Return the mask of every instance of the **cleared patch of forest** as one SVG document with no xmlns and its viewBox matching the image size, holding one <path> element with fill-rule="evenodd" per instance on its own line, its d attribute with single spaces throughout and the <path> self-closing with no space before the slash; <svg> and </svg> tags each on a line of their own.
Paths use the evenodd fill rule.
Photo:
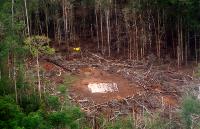
<svg viewBox="0 0 200 129">
<path fill-rule="evenodd" d="M 70 128 L 74 129 L 83 128 L 103 129 L 130 128 L 151 128 L 155 129 L 160 128 L 195 128 L 199 129 L 199 116 L 200 112 L 199 93 L 199 69 L 198 64 L 200 55 L 199 50 L 200 4 L 200 0 L 83 0 L 0 0 L 0 128 L 29 128 L 34 129 L 39 128 L 43 129 L 56 128 Z M 105 90 L 113 90 L 112 92 L 92 93 L 90 87 L 95 85 L 97 89 Z"/>
</svg>

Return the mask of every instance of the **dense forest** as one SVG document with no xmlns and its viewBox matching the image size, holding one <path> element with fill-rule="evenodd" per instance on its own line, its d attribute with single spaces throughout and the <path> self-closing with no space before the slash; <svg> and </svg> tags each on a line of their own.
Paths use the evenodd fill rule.
<svg viewBox="0 0 200 129">
<path fill-rule="evenodd" d="M 70 67 L 64 66 L 64 61 L 50 60 L 50 57 L 61 54 L 69 66 L 71 60 L 78 56 L 79 60 L 75 60 L 76 66 L 81 65 L 80 60 L 87 60 L 84 62 L 90 62 L 89 56 L 86 58 L 85 53 L 89 53 L 93 56 L 96 64 L 89 63 L 93 66 L 105 65 L 101 64 L 104 60 L 106 65 L 118 67 L 122 67 L 120 63 L 110 63 L 117 59 L 124 62 L 123 67 L 134 68 L 129 62 L 146 62 L 145 69 L 143 80 L 154 77 L 149 77 L 155 62 L 157 66 L 167 63 L 178 69 L 197 66 L 200 59 L 200 0 L 0 0 L 0 128 L 4 129 L 60 129 L 64 128 L 75 129 L 131 129 L 135 128 L 156 129 L 173 129 L 177 128 L 196 129 L 200 128 L 199 118 L 200 112 L 200 102 L 192 95 L 179 95 L 179 91 L 173 91 L 174 96 L 181 96 L 180 103 L 178 111 L 168 116 L 163 109 L 161 114 L 151 113 L 144 105 L 138 104 L 142 109 L 143 114 L 139 122 L 130 114 L 120 117 L 115 116 L 108 120 L 103 113 L 97 116 L 89 117 L 87 113 L 79 107 L 78 102 L 74 104 L 68 92 L 71 85 L 77 80 L 76 71 Z M 54 84 L 51 80 L 45 78 L 45 70 L 53 71 L 49 65 L 43 65 L 45 59 L 71 73 L 64 76 L 63 82 Z M 194 77 L 188 75 L 183 77 L 186 81 L 190 79 L 193 81 L 198 78 L 199 70 Z M 150 90 L 146 83 L 150 83 L 146 81 L 142 86 L 145 92 Z M 51 85 L 58 85 L 54 89 L 55 93 L 50 92 Z M 119 70 L 112 68 L 104 68 L 119 73 Z M 158 85 L 162 85 L 165 79 L 156 78 L 161 81 Z M 56 72 L 54 76 L 61 76 L 61 69 L 59 75 Z M 173 79 L 179 82 L 183 78 Z M 134 72 L 127 74 L 136 76 Z M 170 111 L 173 110 L 170 106 Z M 163 106 L 163 99 L 161 105 Z M 156 81 L 151 83 L 157 83 Z"/>
</svg>

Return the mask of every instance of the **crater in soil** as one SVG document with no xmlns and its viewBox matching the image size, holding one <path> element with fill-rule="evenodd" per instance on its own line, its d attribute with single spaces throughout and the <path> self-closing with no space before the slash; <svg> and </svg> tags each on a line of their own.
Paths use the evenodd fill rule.
<svg viewBox="0 0 200 129">
<path fill-rule="evenodd" d="M 84 67 L 86 68 L 82 68 L 78 71 L 80 72 L 79 77 L 79 78 L 72 86 L 70 90 L 71 93 L 78 95 L 78 97 L 80 100 L 84 98 L 92 101 L 97 104 L 109 101 L 115 99 L 115 100 L 119 100 L 123 98 L 125 98 L 129 96 L 134 96 L 139 90 L 139 88 L 134 84 L 125 79 L 119 75 L 115 74 L 111 74 L 109 73 L 96 68 L 90 67 Z M 99 92 L 97 92 L 93 93 L 90 88 L 92 87 L 96 88 L 99 87 Z M 103 92 L 101 88 L 107 88 L 107 90 Z M 91 85 L 92 84 L 100 84 L 99 86 Z"/>
</svg>

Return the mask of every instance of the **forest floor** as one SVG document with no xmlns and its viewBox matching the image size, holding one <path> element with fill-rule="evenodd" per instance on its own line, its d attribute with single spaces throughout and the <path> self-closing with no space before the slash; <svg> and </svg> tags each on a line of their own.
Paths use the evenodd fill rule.
<svg viewBox="0 0 200 129">
<path fill-rule="evenodd" d="M 69 56 L 65 56 L 65 54 L 57 53 L 52 56 L 44 56 L 40 61 L 41 65 L 45 72 L 45 78 L 50 81 L 50 87 L 45 87 L 55 95 L 60 95 L 56 90 L 58 85 L 64 83 L 66 75 L 75 75 L 76 79 L 68 89 L 68 97 L 71 102 L 79 106 L 89 116 L 95 116 L 102 113 L 111 119 L 113 119 L 120 115 L 129 115 L 130 113 L 136 117 L 141 116 L 145 112 L 150 114 L 154 112 L 167 110 L 166 111 L 174 112 L 180 109 L 180 104 L 183 97 L 187 94 L 192 94 L 198 96 L 199 92 L 199 79 L 194 76 L 195 67 L 193 66 L 183 67 L 179 70 L 169 63 L 165 64 L 149 64 L 145 61 L 127 60 L 111 59 L 105 58 L 99 54 L 86 51 L 79 53 L 73 53 Z M 89 90 L 88 85 L 93 83 L 113 83 L 117 84 L 118 91 L 102 93 L 93 93 Z"/>
</svg>

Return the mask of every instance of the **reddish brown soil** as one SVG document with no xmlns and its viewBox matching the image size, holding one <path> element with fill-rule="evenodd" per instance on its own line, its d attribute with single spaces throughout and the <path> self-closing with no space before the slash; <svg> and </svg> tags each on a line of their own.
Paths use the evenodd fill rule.
<svg viewBox="0 0 200 129">
<path fill-rule="evenodd" d="M 121 100 L 126 97 L 131 96 L 137 95 L 144 91 L 145 90 L 141 88 L 136 85 L 125 79 L 119 75 L 115 74 L 111 74 L 100 69 L 89 67 L 85 67 L 87 68 L 82 68 L 79 70 L 80 74 L 79 73 L 78 79 L 72 86 L 70 89 L 71 93 L 75 94 L 79 98 L 77 99 L 82 100 L 86 98 L 93 101 L 97 104 L 99 103 L 103 103 L 114 99 L 119 100 Z M 117 83 L 119 91 L 120 92 L 98 93 L 91 93 L 88 88 L 88 83 Z M 63 76 L 57 76 L 55 75 L 59 73 L 59 68 L 53 64 L 48 62 L 41 62 L 41 65 L 43 69 L 47 72 L 54 72 L 55 76 L 49 78 L 49 80 L 50 80 L 56 84 L 59 84 L 63 82 L 64 78 Z M 170 95 L 165 95 L 159 98 L 163 98 L 163 102 L 165 106 L 174 106 L 178 104 L 177 98 Z M 162 92 L 161 85 L 157 84 L 158 85 L 153 85 L 152 88 L 153 91 L 158 93 Z"/>
<path fill-rule="evenodd" d="M 47 62 L 46 61 L 43 65 L 42 63 L 42 67 L 47 71 L 50 71 L 54 68 L 56 67 L 52 64 Z"/>
<path fill-rule="evenodd" d="M 89 100 L 89 102 L 94 102 L 94 104 L 99 104 L 104 103 L 110 101 L 114 99 L 119 101 L 122 100 L 127 97 L 132 96 L 138 96 L 146 94 L 147 90 L 146 92 L 142 87 L 137 85 L 130 81 L 124 78 L 120 75 L 113 73 L 109 73 L 101 69 L 90 67 L 79 68 L 79 74 L 76 81 L 73 84 L 70 89 L 70 94 L 73 94 L 76 100 Z M 176 107 L 180 104 L 178 99 L 177 98 L 173 93 L 169 94 L 162 94 L 163 90 L 162 85 L 158 84 L 154 84 L 150 87 L 149 91 L 150 90 L 149 92 L 154 92 L 156 97 L 157 96 L 157 101 L 162 102 L 163 102 L 164 106 Z M 59 72 L 61 68 L 51 63 L 45 61 L 41 61 L 43 62 L 40 62 L 41 67 L 45 70 L 46 73 L 50 73 L 53 75 L 47 78 L 53 84 L 57 86 L 58 84 L 62 84 L 64 81 L 64 74 L 60 76 L 58 76 Z M 98 93 L 91 93 L 88 88 L 88 83 L 117 83 L 118 88 L 120 92 Z M 188 74 L 192 74 L 192 72 L 188 70 Z M 151 100 L 151 99 L 148 101 L 156 101 L 156 100 Z M 62 73 L 65 73 L 64 72 L 62 69 Z M 160 94 L 158 96 L 155 94 Z"/>
<path fill-rule="evenodd" d="M 174 106 L 178 105 L 178 102 L 176 98 L 172 96 L 168 95 L 164 96 L 163 97 L 164 105 L 167 106 Z"/>
<path fill-rule="evenodd" d="M 86 98 L 91 99 L 96 103 L 101 103 L 109 101 L 114 99 L 121 100 L 121 99 L 126 97 L 135 95 L 139 89 L 136 85 L 132 84 L 128 81 L 120 76 L 116 74 L 110 74 L 101 70 L 94 68 L 83 68 L 81 69 L 80 70 L 80 76 L 79 80 L 76 81 L 71 88 L 71 92 L 76 93 L 74 94 L 81 96 L 79 97 L 83 99 Z M 100 93 L 91 93 L 88 88 L 88 84 L 91 83 L 117 83 L 119 91 L 120 92 Z"/>
</svg>

